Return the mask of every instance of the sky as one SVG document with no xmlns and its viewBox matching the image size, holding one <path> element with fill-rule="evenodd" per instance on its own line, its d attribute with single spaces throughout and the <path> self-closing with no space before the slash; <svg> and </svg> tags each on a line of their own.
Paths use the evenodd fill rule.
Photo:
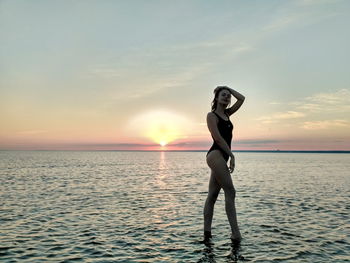
<svg viewBox="0 0 350 263">
<path fill-rule="evenodd" d="M 52 1 L 0 0 L 0 150 L 208 150 L 213 142 L 206 124 L 206 115 L 210 112 L 214 88 L 219 85 L 227 85 L 245 96 L 245 103 L 231 118 L 234 127 L 232 150 L 350 150 L 350 30 L 350 1 L 343 0 L 245 1 L 166 0 L 94 1 Z"/>
</svg>

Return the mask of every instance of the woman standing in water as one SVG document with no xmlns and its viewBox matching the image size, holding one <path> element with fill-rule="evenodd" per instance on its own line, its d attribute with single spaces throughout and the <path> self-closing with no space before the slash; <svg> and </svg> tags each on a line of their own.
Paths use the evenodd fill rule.
<svg viewBox="0 0 350 263">
<path fill-rule="evenodd" d="M 211 237 L 211 228 L 214 206 L 221 188 L 223 188 L 225 196 L 225 210 L 232 230 L 231 239 L 234 242 L 240 242 L 241 236 L 238 226 L 235 205 L 235 189 L 233 185 L 230 173 L 232 173 L 235 167 L 235 158 L 231 151 L 231 143 L 233 126 L 229 118 L 229 116 L 236 112 L 240 108 L 246 98 L 236 91 L 226 86 L 217 86 L 214 91 L 215 96 L 212 102 L 212 110 L 207 115 L 207 125 L 212 137 L 214 141 L 212 146 L 207 153 L 206 161 L 211 170 L 211 174 L 209 182 L 209 189 L 204 208 L 204 239 L 208 241 Z M 231 101 L 231 95 L 235 97 L 237 101 L 232 107 L 227 108 Z M 230 158 L 229 167 L 227 164 L 229 157 Z"/>
</svg>

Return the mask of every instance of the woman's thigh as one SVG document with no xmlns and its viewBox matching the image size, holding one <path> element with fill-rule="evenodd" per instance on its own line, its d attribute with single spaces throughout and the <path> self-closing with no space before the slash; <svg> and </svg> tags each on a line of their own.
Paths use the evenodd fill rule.
<svg viewBox="0 0 350 263">
<path fill-rule="evenodd" d="M 209 186 L 208 195 L 211 197 L 216 199 L 219 194 L 221 187 L 214 174 L 212 170 L 211 173 L 209 181 Z"/>
<path fill-rule="evenodd" d="M 210 168 L 211 168 L 212 172 L 212 177 L 213 175 L 220 186 L 220 187 L 224 189 L 224 190 L 229 189 L 227 190 L 234 189 L 234 187 L 232 181 L 231 175 L 228 168 L 227 164 L 219 150 L 212 150 L 207 156 L 207 163 Z"/>
</svg>

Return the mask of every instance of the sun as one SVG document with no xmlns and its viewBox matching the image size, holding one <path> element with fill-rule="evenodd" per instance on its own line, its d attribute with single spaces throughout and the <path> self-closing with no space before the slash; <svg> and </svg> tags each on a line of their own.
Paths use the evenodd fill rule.
<svg viewBox="0 0 350 263">
<path fill-rule="evenodd" d="M 191 131 L 191 123 L 188 118 L 185 117 L 180 114 L 163 110 L 153 110 L 142 114 L 135 117 L 134 119 L 130 120 L 129 127 L 130 134 L 135 134 L 136 131 L 138 136 L 142 137 L 154 142 L 163 147 L 179 139 L 186 138 L 187 134 Z"/>
</svg>

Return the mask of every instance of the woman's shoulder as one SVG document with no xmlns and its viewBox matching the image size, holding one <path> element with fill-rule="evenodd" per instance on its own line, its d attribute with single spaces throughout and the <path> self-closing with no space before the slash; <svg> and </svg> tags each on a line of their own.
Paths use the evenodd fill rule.
<svg viewBox="0 0 350 263">
<path fill-rule="evenodd" d="M 215 112 L 211 111 L 207 113 L 207 117 L 212 117 L 210 118 L 216 117 L 216 116 Z"/>
<path fill-rule="evenodd" d="M 207 115 L 207 120 L 214 119 L 217 123 L 219 120 L 219 119 L 217 115 L 216 116 L 215 112 L 211 111 L 212 112 L 208 112 Z"/>
</svg>

